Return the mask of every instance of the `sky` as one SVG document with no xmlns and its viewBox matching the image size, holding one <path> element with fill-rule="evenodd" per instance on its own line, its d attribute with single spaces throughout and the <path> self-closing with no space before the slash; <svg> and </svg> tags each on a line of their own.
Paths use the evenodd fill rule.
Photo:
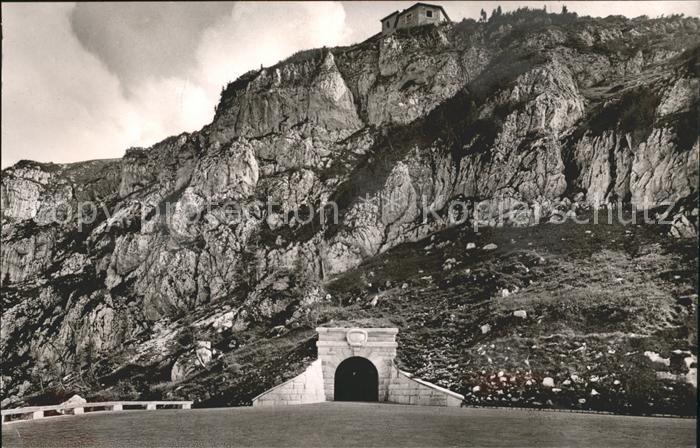
<svg viewBox="0 0 700 448">
<path fill-rule="evenodd" d="M 414 2 L 387 1 L 381 2 L 263 2 L 51 3 L 2 3 L 2 168 L 24 159 L 60 163 L 122 156 L 126 148 L 137 146 L 147 147 L 171 135 L 198 130 L 212 120 L 222 87 L 248 70 L 271 65 L 299 50 L 324 46 L 346 45 L 362 41 L 379 31 L 379 19 L 396 10 L 410 6 Z M 700 1 L 558 2 L 546 2 L 550 11 L 559 11 L 565 3 L 569 11 L 592 16 L 624 15 L 630 17 L 680 13 L 690 16 L 700 16 Z M 505 12 L 523 6 L 541 8 L 545 2 L 431 2 L 443 5 L 454 22 L 467 17 L 477 19 L 482 8 L 489 13 L 500 4 Z"/>
</svg>

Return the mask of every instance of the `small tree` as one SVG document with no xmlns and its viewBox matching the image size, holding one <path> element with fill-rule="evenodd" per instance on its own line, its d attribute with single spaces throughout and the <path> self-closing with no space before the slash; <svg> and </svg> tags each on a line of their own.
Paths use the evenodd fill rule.
<svg viewBox="0 0 700 448">
<path fill-rule="evenodd" d="M 83 388 L 89 390 L 97 387 L 98 383 L 96 372 L 96 364 L 98 360 L 98 351 L 95 342 L 92 338 L 88 338 L 82 350 L 76 351 L 75 358 L 75 374 L 79 379 Z"/>
<path fill-rule="evenodd" d="M 480 12 L 480 22 L 486 22 L 487 20 L 487 14 L 484 10 L 483 7 Z"/>
</svg>

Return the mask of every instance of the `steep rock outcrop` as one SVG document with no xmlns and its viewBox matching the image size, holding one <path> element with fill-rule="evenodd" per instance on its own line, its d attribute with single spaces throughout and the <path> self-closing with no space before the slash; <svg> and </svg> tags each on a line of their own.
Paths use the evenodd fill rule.
<svg viewBox="0 0 700 448">
<path fill-rule="evenodd" d="M 38 210 L 41 205 L 40 198 L 51 176 L 50 172 L 44 171 L 40 165 L 29 165 L 25 167 L 21 166 L 15 166 L 3 172 L 2 195 L 2 213 L 3 217 L 12 218 L 20 220 L 31 219 L 35 217 Z"/>
<path fill-rule="evenodd" d="M 696 191 L 698 183 L 698 151 L 700 146 L 697 140 L 689 151 L 682 152 L 678 151 L 672 140 L 674 136 L 668 129 L 655 129 L 646 141 L 640 144 L 635 153 L 631 168 L 630 181 L 630 187 L 633 203 L 644 210 L 665 202 L 674 202 L 691 195 Z"/>
</svg>

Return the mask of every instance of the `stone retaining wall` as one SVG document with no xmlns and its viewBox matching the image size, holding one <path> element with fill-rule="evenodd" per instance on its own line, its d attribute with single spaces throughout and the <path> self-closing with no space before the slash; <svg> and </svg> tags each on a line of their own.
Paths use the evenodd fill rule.
<svg viewBox="0 0 700 448">
<path fill-rule="evenodd" d="M 304 372 L 294 378 L 283 383 L 259 395 L 253 399 L 253 406 L 270 406 L 296 404 L 316 403 L 326 401 L 323 385 L 323 376 L 321 368 L 321 360 L 317 359 Z"/>
<path fill-rule="evenodd" d="M 415 405 L 434 406 L 460 407 L 464 398 L 463 396 L 428 382 L 415 378 L 410 374 L 399 369 L 395 366 L 393 366 L 387 401 L 394 403 Z"/>
</svg>

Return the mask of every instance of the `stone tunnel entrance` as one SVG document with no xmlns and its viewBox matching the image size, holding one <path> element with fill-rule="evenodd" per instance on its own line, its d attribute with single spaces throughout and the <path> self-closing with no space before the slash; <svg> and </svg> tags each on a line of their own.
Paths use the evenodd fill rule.
<svg viewBox="0 0 700 448">
<path fill-rule="evenodd" d="M 372 362 L 362 357 L 350 357 L 341 362 L 335 372 L 334 391 L 334 401 L 353 401 L 378 402 L 378 373 Z"/>
<path fill-rule="evenodd" d="M 394 362 L 398 345 L 396 341 L 397 328 L 365 328 L 319 327 L 317 340 L 318 359 L 310 364 L 305 371 L 295 377 L 264 392 L 253 399 L 253 406 L 268 406 L 313 403 L 328 401 L 352 401 L 389 402 L 403 404 L 443 406 L 461 406 L 464 396 L 421 380 L 399 369 Z"/>
</svg>

